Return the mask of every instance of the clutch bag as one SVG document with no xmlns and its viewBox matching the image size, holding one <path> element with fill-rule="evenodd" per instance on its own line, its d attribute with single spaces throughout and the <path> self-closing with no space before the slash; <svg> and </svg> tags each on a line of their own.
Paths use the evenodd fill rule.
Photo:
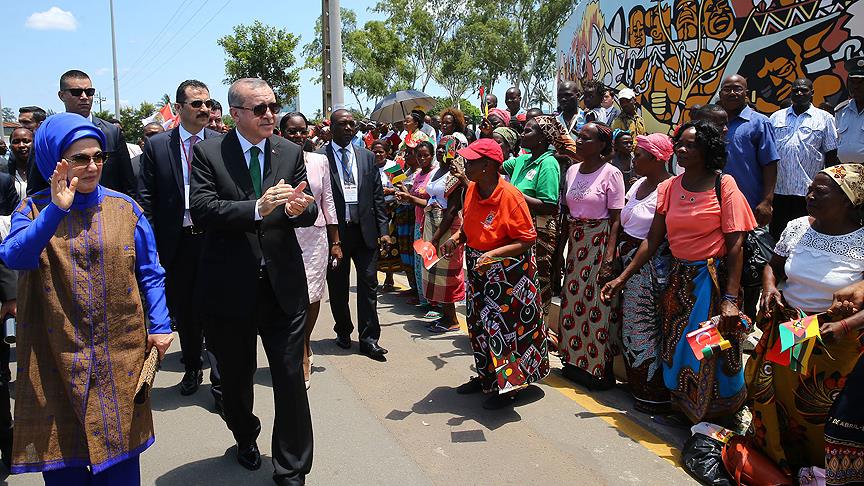
<svg viewBox="0 0 864 486">
<path fill-rule="evenodd" d="M 134 400 L 136 404 L 142 404 L 146 402 L 148 398 L 160 363 L 158 350 L 156 346 L 152 346 L 145 359 L 143 365 L 136 388 L 136 391 Z"/>
</svg>

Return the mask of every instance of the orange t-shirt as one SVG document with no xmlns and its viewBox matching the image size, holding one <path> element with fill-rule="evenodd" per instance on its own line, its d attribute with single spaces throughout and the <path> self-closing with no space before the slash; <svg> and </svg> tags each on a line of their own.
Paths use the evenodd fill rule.
<svg viewBox="0 0 864 486">
<path fill-rule="evenodd" d="M 753 230 L 757 225 L 748 203 L 732 176 L 724 175 L 721 180 L 722 210 L 718 202 L 715 189 L 696 193 L 688 191 L 681 186 L 682 174 L 662 182 L 658 187 L 657 202 L 657 212 L 666 216 L 667 237 L 673 256 L 680 259 L 695 261 L 704 260 L 708 258 L 723 256 L 727 253 L 724 237 L 724 233 L 745 232 Z"/>
<path fill-rule="evenodd" d="M 469 183 L 464 202 L 463 217 L 463 231 L 466 237 L 467 246 L 483 252 L 492 250 L 516 241 L 528 241 L 533 243 L 537 236 L 528 207 L 521 192 L 508 182 L 501 178 L 492 194 L 487 199 L 481 199 L 474 182 Z"/>
</svg>

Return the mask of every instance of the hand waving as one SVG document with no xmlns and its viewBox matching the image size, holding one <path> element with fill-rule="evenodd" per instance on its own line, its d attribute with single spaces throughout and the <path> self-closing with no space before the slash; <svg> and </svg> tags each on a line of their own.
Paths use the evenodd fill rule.
<svg viewBox="0 0 864 486">
<path fill-rule="evenodd" d="M 69 165 L 64 159 L 57 163 L 57 164 L 50 181 L 51 189 L 51 201 L 62 210 L 66 210 L 70 208 L 74 199 L 78 182 L 78 178 L 74 177 L 69 181 L 67 181 L 67 175 L 69 172 Z"/>
</svg>

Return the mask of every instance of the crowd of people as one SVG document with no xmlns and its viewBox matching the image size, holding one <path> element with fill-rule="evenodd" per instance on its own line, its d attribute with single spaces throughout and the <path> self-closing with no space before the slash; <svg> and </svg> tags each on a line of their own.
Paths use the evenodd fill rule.
<svg viewBox="0 0 864 486">
<path fill-rule="evenodd" d="M 178 392 L 196 394 L 209 360 L 214 406 L 236 439 L 238 463 L 258 470 L 260 422 L 252 411 L 256 340 L 260 334 L 270 366 L 276 410 L 273 434 L 274 481 L 302 485 L 311 469 L 313 434 L 306 390 L 313 382 L 310 340 L 327 289 L 337 346 L 351 350 L 355 324 L 349 305 L 351 265 L 356 273 L 358 350 L 373 360 L 386 362 L 377 307 L 378 294 L 398 291 L 393 274 L 404 273 L 410 288 L 399 291 L 433 333 L 461 332 L 456 307 L 464 302 L 476 375 L 454 389 L 458 394 L 484 394 L 483 407 L 492 410 L 514 406 L 525 388 L 550 374 L 550 353 L 560 356 L 563 376 L 592 391 L 610 389 L 625 380 L 637 411 L 674 416 L 684 423 L 711 422 L 743 433 L 791 479 L 801 468 L 824 467 L 827 485 L 864 482 L 864 366 L 859 361 L 864 313 L 864 138 L 864 62 L 847 62 L 849 99 L 831 113 L 812 106 L 813 83 L 796 80 L 786 107 L 770 115 L 751 109 L 746 78 L 733 74 L 722 81 L 717 103 L 688 107 L 688 118 L 671 133 L 647 133 L 633 89 L 613 89 L 596 80 L 567 80 L 558 85 L 556 113 L 527 108 L 517 87 L 508 88 L 503 109 L 487 94 L 482 120 L 472 128 L 456 106 L 432 116 L 416 108 L 399 120 L 358 120 L 342 108 L 317 125 L 300 112 L 282 113 L 271 88 L 262 79 L 240 79 L 231 85 L 227 100 L 234 128 L 224 126 L 222 108 L 202 81 L 185 80 L 176 91 L 177 127 L 147 124 L 140 145 L 127 144 L 120 126 L 91 115 L 94 92 L 89 76 L 77 69 L 61 75 L 59 96 L 68 112 L 50 116 L 36 106 L 21 107 L 6 169 L 0 172 L 0 236 L 0 314 L 17 316 L 18 383 L 14 419 L 9 409 L 9 346 L 0 346 L 0 454 L 12 472 L 42 472 L 47 484 L 135 484 L 140 481 L 138 457 L 154 440 L 149 401 L 135 387 L 147 349 L 165 354 L 177 329 L 185 372 Z M 809 356 L 794 367 L 777 359 L 783 322 L 816 315 L 822 336 Z M 686 336 L 711 322 L 727 343 L 710 356 L 697 355 Z M 756 328 L 762 333 L 749 357 L 743 347 Z M 626 372 L 616 377 L 614 361 L 620 354 Z"/>
</svg>

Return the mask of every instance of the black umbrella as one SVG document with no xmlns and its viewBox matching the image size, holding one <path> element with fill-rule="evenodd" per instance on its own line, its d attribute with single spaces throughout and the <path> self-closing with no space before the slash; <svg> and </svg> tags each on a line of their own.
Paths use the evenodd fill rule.
<svg viewBox="0 0 864 486">
<path fill-rule="evenodd" d="M 380 123 L 391 123 L 402 120 L 414 109 L 419 109 L 427 111 L 436 105 L 436 100 L 432 97 L 420 91 L 410 89 L 397 92 L 387 96 L 380 101 L 375 107 L 369 118 Z"/>
</svg>

